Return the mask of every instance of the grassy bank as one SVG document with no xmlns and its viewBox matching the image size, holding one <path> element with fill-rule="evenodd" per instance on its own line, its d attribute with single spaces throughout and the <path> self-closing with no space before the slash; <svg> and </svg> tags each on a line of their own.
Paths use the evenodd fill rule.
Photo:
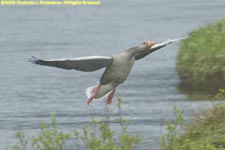
<svg viewBox="0 0 225 150">
<path fill-rule="evenodd" d="M 167 128 L 167 133 L 163 135 L 161 149 L 164 150 L 225 150 L 225 106 L 221 104 L 221 105 L 214 106 L 212 109 L 206 111 L 199 114 L 195 114 L 191 123 L 187 124 L 183 124 L 183 120 L 181 112 L 182 111 L 176 110 L 175 113 L 177 117 L 176 121 L 172 123 L 168 123 Z M 181 130 L 177 131 L 176 127 L 180 126 L 181 124 L 182 129 L 183 129 L 181 133 Z"/>
<path fill-rule="evenodd" d="M 180 50 L 178 54 L 177 61 L 176 66 L 177 64 L 177 69 L 180 76 L 181 82 L 180 87 L 185 90 L 192 91 L 196 91 L 206 93 L 216 93 L 219 88 L 225 89 L 225 18 L 215 23 L 210 24 L 202 27 L 194 31 L 190 35 L 190 37 L 182 41 L 180 45 Z"/>
</svg>

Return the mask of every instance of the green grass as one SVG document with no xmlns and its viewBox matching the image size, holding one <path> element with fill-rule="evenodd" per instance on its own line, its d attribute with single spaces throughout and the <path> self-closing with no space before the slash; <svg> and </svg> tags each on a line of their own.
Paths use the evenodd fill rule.
<svg viewBox="0 0 225 150">
<path fill-rule="evenodd" d="M 197 91 L 203 93 L 211 93 L 215 94 L 219 88 L 225 89 L 225 19 L 224 19 L 217 22 L 201 27 L 190 34 L 190 37 L 182 41 L 180 45 L 180 50 L 178 54 L 176 63 L 178 72 L 180 76 L 181 82 L 181 89 L 186 89 L 183 91 Z"/>
<path fill-rule="evenodd" d="M 20 131 L 17 133 L 18 143 L 6 149 L 7 150 L 66 150 L 68 145 L 67 143 L 73 143 L 69 146 L 74 150 L 82 150 L 84 145 L 88 150 L 134 150 L 141 140 L 139 134 L 130 134 L 128 130 L 129 121 L 123 119 L 121 112 L 121 100 L 122 99 L 118 98 L 117 102 L 118 114 L 119 112 L 118 118 L 118 122 L 121 128 L 116 131 L 110 128 L 110 116 L 106 116 L 103 120 L 92 119 L 92 123 L 89 125 L 85 125 L 81 127 L 81 128 L 77 130 L 75 129 L 72 133 L 63 131 L 58 127 L 55 115 L 51 115 L 51 120 L 50 124 L 45 121 L 41 121 L 40 125 L 40 129 L 39 133 L 31 137 L 26 137 L 25 133 Z"/>
<path fill-rule="evenodd" d="M 175 109 L 175 113 L 177 117 L 177 119 L 173 122 L 167 123 L 167 133 L 165 133 L 162 137 L 162 139 L 161 150 L 225 150 L 225 106 L 221 104 L 215 106 L 211 109 L 204 112 L 198 113 L 200 114 L 195 114 L 191 123 L 185 124 L 183 123 L 183 119 L 182 114 L 180 110 Z M 177 130 L 177 126 L 181 126 L 183 130 Z"/>
<path fill-rule="evenodd" d="M 70 149 L 78 150 L 82 150 L 84 145 L 88 150 L 132 150 L 137 149 L 137 145 L 140 144 L 141 140 L 140 136 L 137 134 L 131 134 L 128 129 L 129 121 L 125 120 L 121 115 L 121 99 L 119 99 L 117 104 L 119 113 L 118 122 L 121 128 L 118 130 L 114 130 L 110 128 L 110 117 L 106 116 L 103 120 L 92 119 L 91 124 L 82 126 L 80 129 L 76 129 L 72 132 L 67 132 L 60 130 L 54 115 L 51 115 L 51 120 L 49 124 L 45 121 L 41 121 L 40 126 L 40 131 L 36 134 L 32 136 L 28 137 L 24 134 L 26 133 L 20 131 L 17 133 L 18 143 L 6 149 L 7 150 L 66 150 L 69 142 Z M 214 106 L 212 109 L 202 112 L 193 114 L 193 118 L 191 122 L 187 123 L 184 123 L 184 119 L 181 111 L 174 106 L 174 113 L 176 117 L 175 121 L 170 122 L 166 121 L 167 132 L 161 136 L 161 142 L 160 149 L 163 150 L 225 150 L 225 106 L 222 104 Z"/>
</svg>

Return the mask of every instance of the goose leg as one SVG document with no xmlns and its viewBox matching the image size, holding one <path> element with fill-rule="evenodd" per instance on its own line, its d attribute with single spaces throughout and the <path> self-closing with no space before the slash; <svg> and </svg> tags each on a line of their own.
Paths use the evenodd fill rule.
<svg viewBox="0 0 225 150">
<path fill-rule="evenodd" d="M 109 95 L 107 99 L 106 105 L 113 103 L 112 102 L 113 97 L 115 93 L 115 89 L 113 89 L 111 93 Z"/>
<path fill-rule="evenodd" d="M 90 104 L 93 100 L 96 95 L 98 90 L 99 90 L 100 86 L 100 84 L 98 84 L 93 90 L 91 93 L 92 93 L 91 98 L 90 96 L 87 100 L 87 105 L 91 105 Z"/>
</svg>

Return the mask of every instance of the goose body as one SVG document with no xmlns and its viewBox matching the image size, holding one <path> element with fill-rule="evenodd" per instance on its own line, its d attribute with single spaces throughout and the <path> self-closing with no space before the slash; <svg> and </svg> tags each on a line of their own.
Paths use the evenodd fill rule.
<svg viewBox="0 0 225 150">
<path fill-rule="evenodd" d="M 107 100 L 106 104 L 111 104 L 115 91 L 116 87 L 123 83 L 127 78 L 133 66 L 135 61 L 141 59 L 146 56 L 152 52 L 161 48 L 173 42 L 183 39 L 182 37 L 177 39 L 168 40 L 159 44 L 155 44 L 155 42 L 149 41 L 139 45 L 139 46 L 128 49 L 112 56 L 95 56 L 75 58 L 56 59 L 48 60 L 39 59 L 33 56 L 30 61 L 35 64 L 43 65 L 47 66 L 51 66 L 69 70 L 73 69 L 81 71 L 88 72 L 94 71 L 105 67 L 106 68 L 100 79 L 99 83 L 95 86 L 90 87 L 86 90 L 87 98 L 88 96 L 87 102 L 88 106 L 94 99 L 98 99 L 107 96 Z"/>
<path fill-rule="evenodd" d="M 111 65 L 108 67 L 107 67 L 100 80 L 100 86 L 99 90 L 96 95 L 95 98 L 96 99 L 103 97 L 105 95 L 110 91 L 116 88 L 118 85 L 123 83 L 127 78 L 133 66 L 135 60 L 134 57 L 128 55 L 127 52 L 123 52 L 113 56 L 112 57 L 113 61 Z"/>
</svg>

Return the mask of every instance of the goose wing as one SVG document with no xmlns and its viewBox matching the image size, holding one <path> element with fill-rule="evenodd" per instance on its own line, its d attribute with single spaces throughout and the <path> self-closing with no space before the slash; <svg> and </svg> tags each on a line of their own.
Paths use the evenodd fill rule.
<svg viewBox="0 0 225 150">
<path fill-rule="evenodd" d="M 102 68 L 110 66 L 113 60 L 112 57 L 102 56 L 94 56 L 84 57 L 72 58 L 54 59 L 46 60 L 37 58 L 33 56 L 32 57 L 29 61 L 35 64 L 39 64 L 40 65 L 56 67 L 69 70 L 73 69 L 86 72 L 89 72 L 98 70 Z"/>
<path fill-rule="evenodd" d="M 169 39 L 163 42 L 159 43 L 158 43 L 154 45 L 149 49 L 147 51 L 143 51 L 139 53 L 138 52 L 135 56 L 135 60 L 138 60 L 157 50 L 166 46 L 171 43 L 181 40 L 185 39 L 186 38 L 188 37 L 181 37 L 183 38 Z"/>
</svg>

